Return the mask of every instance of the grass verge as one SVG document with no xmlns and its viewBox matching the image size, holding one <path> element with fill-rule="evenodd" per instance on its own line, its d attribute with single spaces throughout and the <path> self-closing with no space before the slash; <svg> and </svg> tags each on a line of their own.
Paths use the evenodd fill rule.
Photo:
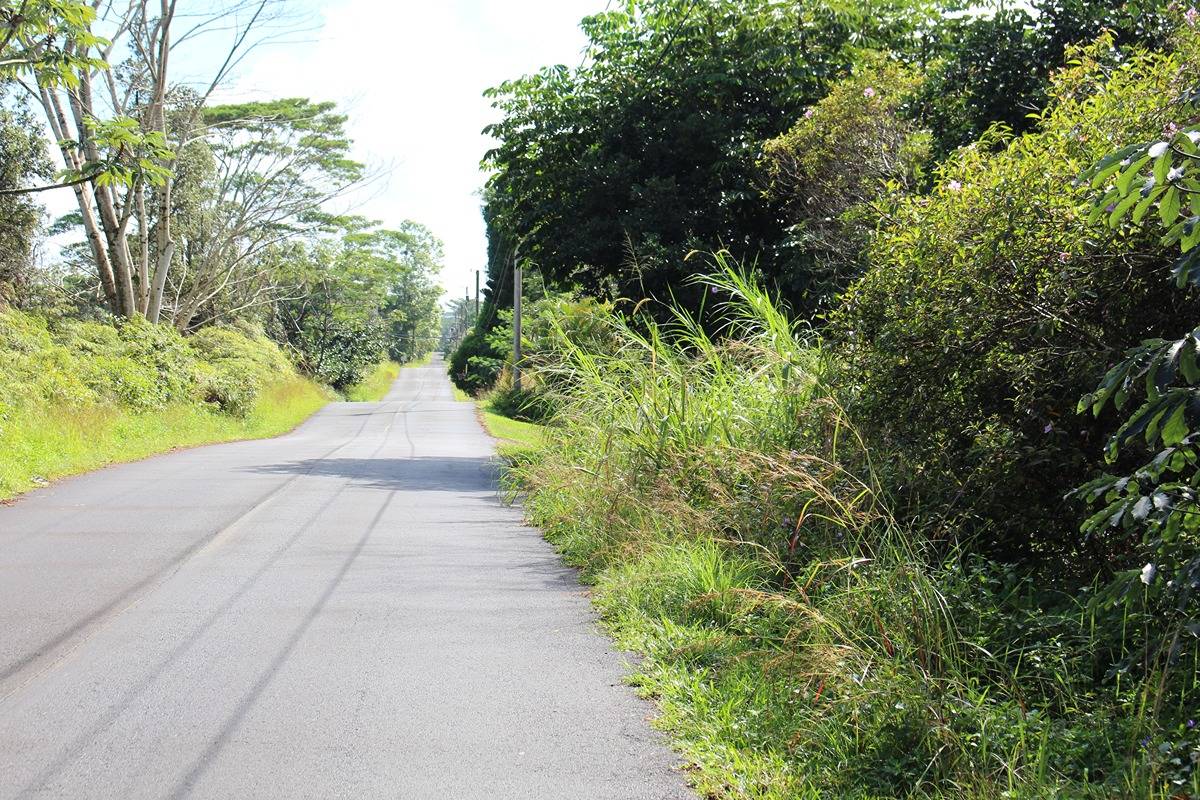
<svg viewBox="0 0 1200 800">
<path fill-rule="evenodd" d="M 430 363 L 432 355 L 428 354 L 421 358 L 402 364 L 392 361 L 385 361 L 376 366 L 372 372 L 359 383 L 347 390 L 345 394 L 347 400 L 353 402 L 371 402 L 378 401 L 384 398 L 403 368 L 426 366 Z"/>
<path fill-rule="evenodd" d="M 385 396 L 402 369 L 402 365 L 393 361 L 385 361 L 376 366 L 374 370 L 359 383 L 349 388 L 346 392 L 346 400 L 353 402 L 372 402 L 380 400 Z"/>
<path fill-rule="evenodd" d="M 245 439 L 269 438 L 291 430 L 326 404 L 330 398 L 327 390 L 304 378 L 294 377 L 264 388 L 246 417 L 234 417 L 207 406 L 178 403 L 157 410 L 138 412 L 118 406 L 48 406 L 18 409 L 0 430 L 0 499 L 6 499 L 55 479 L 85 472 L 111 464 L 131 461 L 174 449 Z"/>
<path fill-rule="evenodd" d="M 503 457 L 535 449 L 543 443 L 545 437 L 544 426 L 508 418 L 490 411 L 485 406 L 479 409 L 481 419 L 485 428 L 490 435 L 499 440 L 498 451 Z"/>
<path fill-rule="evenodd" d="M 497 449 L 500 455 L 509 457 L 533 451 L 545 442 L 545 428 L 541 425 L 513 419 L 494 412 L 486 401 L 476 401 L 468 394 L 456 386 L 452 386 L 454 396 L 457 401 L 476 403 L 477 415 L 488 434 L 499 441 Z"/>
</svg>

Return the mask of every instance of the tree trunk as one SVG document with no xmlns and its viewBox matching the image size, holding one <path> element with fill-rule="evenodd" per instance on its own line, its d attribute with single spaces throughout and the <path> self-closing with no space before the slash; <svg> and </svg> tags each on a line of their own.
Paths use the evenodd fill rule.
<svg viewBox="0 0 1200 800">
<path fill-rule="evenodd" d="M 86 236 L 95 260 L 98 275 L 107 304 L 115 313 L 119 306 L 118 293 L 109 255 L 93 208 L 83 184 L 75 184 L 73 188 L 81 215 Z M 64 143 L 71 139 L 67 118 L 58 97 L 45 88 L 40 91 L 41 103 L 56 139 Z M 59 146 L 66 166 L 77 171 L 82 167 L 76 155 L 66 143 Z"/>
</svg>

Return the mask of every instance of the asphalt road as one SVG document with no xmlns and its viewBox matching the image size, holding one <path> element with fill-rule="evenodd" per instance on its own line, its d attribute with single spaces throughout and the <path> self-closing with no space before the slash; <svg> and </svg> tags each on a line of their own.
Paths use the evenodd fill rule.
<svg viewBox="0 0 1200 800">
<path fill-rule="evenodd" d="M 471 405 L 454 401 L 441 364 L 404 371 L 383 403 L 334 403 L 287 437 L 179 452 L 66 480 L 0 509 L 0 798 L 554 798 L 690 798 L 669 751 L 645 721 L 652 709 L 621 683 L 623 658 L 598 631 L 581 587 L 540 536 L 497 499 L 491 442 L 476 423 Z"/>
</svg>

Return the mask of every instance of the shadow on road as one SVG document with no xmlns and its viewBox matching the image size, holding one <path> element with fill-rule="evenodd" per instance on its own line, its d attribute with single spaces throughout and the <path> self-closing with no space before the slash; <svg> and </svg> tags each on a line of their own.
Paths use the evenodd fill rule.
<svg viewBox="0 0 1200 800">
<path fill-rule="evenodd" d="M 259 474 L 303 474 L 316 477 L 324 476 L 346 479 L 353 485 L 389 491 L 492 492 L 496 489 L 496 463 L 490 458 L 419 457 L 415 458 L 344 458 L 310 459 L 253 467 L 246 470 Z"/>
</svg>

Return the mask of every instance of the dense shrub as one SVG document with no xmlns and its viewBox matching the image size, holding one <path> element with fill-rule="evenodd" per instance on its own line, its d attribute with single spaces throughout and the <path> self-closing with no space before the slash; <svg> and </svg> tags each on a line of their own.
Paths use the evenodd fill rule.
<svg viewBox="0 0 1200 800">
<path fill-rule="evenodd" d="M 866 59 L 852 76 L 834 85 L 826 97 L 806 111 L 802 119 L 784 135 L 764 143 L 762 165 L 769 179 L 768 196 L 785 204 L 791 226 L 786 244 L 794 263 L 790 282 L 807 281 L 806 285 L 793 291 L 811 312 L 860 273 L 860 254 L 875 223 L 872 205 L 885 193 L 915 190 L 929 155 L 929 134 L 905 118 L 920 79 L 914 71 L 878 56 Z"/>
<path fill-rule="evenodd" d="M 1182 326 L 1195 295 L 1164 296 L 1160 288 L 1173 257 L 1152 235 L 1088 224 L 1087 188 L 1076 181 L 1081 172 L 1119 143 L 1155 135 L 1180 113 L 1160 101 L 1179 92 L 1181 79 L 1198 65 L 1183 55 L 1138 55 L 1122 62 L 1104 40 L 1075 56 L 1080 62 L 1055 78 L 1052 103 L 1032 133 L 1006 141 L 1001 131 L 962 151 L 945 166 L 933 194 L 905 199 L 887 213 L 869 250 L 870 270 L 848 293 L 834 320 L 846 362 L 844 378 L 856 422 L 882 452 L 896 455 L 887 472 L 904 516 L 925 520 L 935 531 L 963 530 L 941 526 L 949 518 L 978 535 L 987 552 L 1003 558 L 1054 557 L 1059 568 L 1085 575 L 1130 548 L 1127 538 L 1080 540 L 1074 507 L 1064 507 L 1062 496 L 1098 466 L 1107 421 L 1076 416 L 1076 403 L 1128 343 Z"/>
<path fill-rule="evenodd" d="M 360 382 L 370 369 L 379 363 L 387 349 L 386 328 L 377 320 L 329 319 L 321 324 L 305 328 L 292 342 L 298 353 L 300 367 L 319 381 L 342 391 Z"/>
<path fill-rule="evenodd" d="M 458 387 L 469 394 L 480 395 L 494 389 L 491 401 L 496 412 L 508 415 L 507 409 L 520 414 L 517 418 L 540 422 L 549 416 L 553 407 L 541 384 L 552 374 L 539 374 L 536 368 L 547 360 L 556 361 L 559 341 L 566 341 L 595 350 L 605 350 L 608 335 L 607 320 L 612 304 L 589 297 L 580 297 L 567 293 L 553 293 L 534 299 L 523 313 L 522 343 L 524 363 L 530 381 L 522 392 L 514 393 L 510 384 L 511 351 L 513 332 L 513 313 L 509 310 L 500 310 L 488 316 L 489 327 L 485 329 L 482 322 L 470 330 L 449 357 L 449 375 Z"/>
<path fill-rule="evenodd" d="M 0 312 L 0 415 L 19 407 L 63 404 L 75 407 L 117 405 L 141 412 L 177 403 L 209 402 L 228 414 L 245 416 L 264 387 L 295 377 L 295 370 L 280 349 L 259 332 L 212 328 L 186 338 L 169 325 L 153 325 L 140 319 L 111 324 L 65 320 L 52 325 L 45 318 L 16 311 Z"/>
<path fill-rule="evenodd" d="M 1137 637 L 1126 635 L 1119 615 L 1101 615 L 1017 569 L 930 541 L 922 529 L 896 522 L 875 464 L 887 459 L 886 450 L 867 451 L 835 401 L 843 372 L 802 327 L 788 321 L 771 299 L 736 272 L 712 278 L 730 327 L 718 341 L 683 314 L 670 329 L 613 317 L 607 324 L 611 346 L 599 352 L 563 343 L 558 361 L 546 360 L 559 407 L 544 450 L 515 467 L 528 495 L 525 508 L 553 542 L 596 583 L 597 602 L 621 642 L 646 654 L 635 680 L 662 703 L 662 720 L 695 768 L 690 775 L 705 796 L 768 798 L 1060 798 L 1183 797 L 1196 786 L 1187 718 L 1197 699 L 1194 687 L 1160 683 L 1157 675 L 1129 674 L 1107 680 Z M 1195 668 L 1195 653 L 1184 650 L 1181 669 Z"/>
<path fill-rule="evenodd" d="M 509 350 L 496 348 L 495 337 L 477 328 L 472 328 L 453 351 L 449 354 L 448 369 L 451 379 L 458 388 L 471 395 L 478 395 L 494 386 L 503 366 L 505 357 Z"/>
</svg>

